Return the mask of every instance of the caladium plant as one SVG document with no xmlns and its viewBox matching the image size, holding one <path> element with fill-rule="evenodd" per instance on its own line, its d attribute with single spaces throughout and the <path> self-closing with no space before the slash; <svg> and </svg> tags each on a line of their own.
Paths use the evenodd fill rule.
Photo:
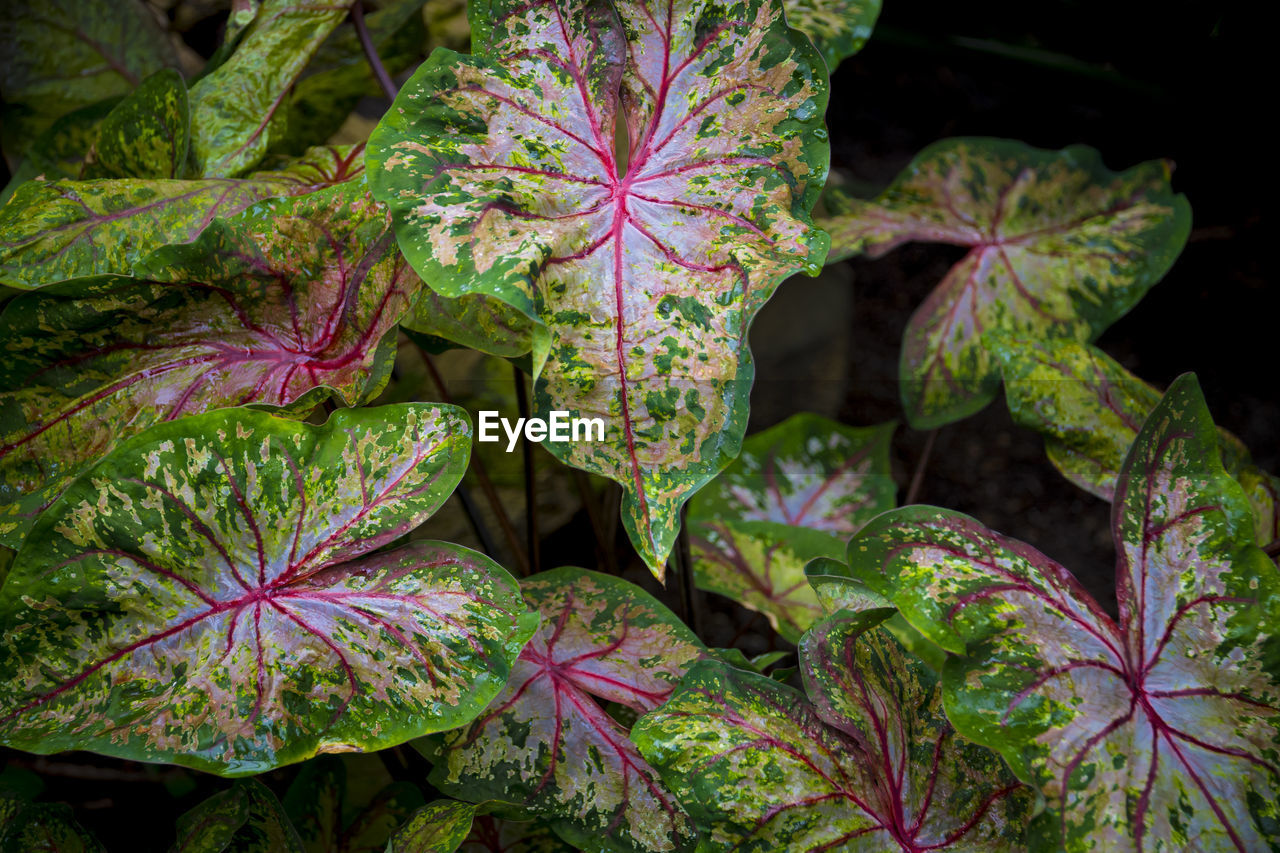
<svg viewBox="0 0 1280 853">
<path fill-rule="evenodd" d="M 555 409 L 607 420 L 605 443 L 548 442 L 546 447 L 566 463 L 615 479 L 624 489 L 623 521 L 636 548 L 659 578 L 675 539 L 681 503 L 735 456 L 743 434 L 752 367 L 745 337 L 750 319 L 784 277 L 801 269 L 816 273 L 826 253 L 826 236 L 810 226 L 808 213 L 826 176 L 828 152 L 822 123 L 827 91 L 826 69 L 806 38 L 788 27 L 778 0 L 750 0 L 737 7 L 650 0 L 590 4 L 569 0 L 532 4 L 503 0 L 472 16 L 472 57 L 437 50 L 407 83 L 371 138 L 368 159 L 375 196 L 393 208 L 401 250 L 433 290 L 450 297 L 484 293 L 512 306 L 534 322 L 535 403 L 541 414 Z M 614 144 L 616 124 L 625 125 L 625 143 Z"/>
<path fill-rule="evenodd" d="M 382 853 L 392 835 L 424 802 L 421 791 L 414 785 L 405 781 L 391 783 L 379 790 L 365 803 L 353 803 L 352 778 L 342 757 L 327 755 L 304 764 L 283 798 L 284 811 L 300 839 L 305 853 Z"/>
<path fill-rule="evenodd" d="M 1021 542 L 1005 538 L 965 515 L 929 507 L 906 507 L 871 521 L 849 544 L 850 571 L 894 603 L 913 626 L 954 655 L 943 670 L 947 714 L 960 733 L 1000 751 L 1018 775 L 1044 793 L 1050 808 L 1032 827 L 1035 849 L 1102 850 L 1184 849 L 1254 851 L 1280 847 L 1280 570 L 1253 543 L 1253 524 L 1243 492 L 1225 471 L 1219 457 L 1219 436 L 1193 375 L 1176 380 L 1140 429 L 1116 482 L 1113 522 L 1117 553 L 1118 623 L 1090 598 L 1066 569 Z"/>
<path fill-rule="evenodd" d="M 1155 160 L 1115 174 L 1104 167 L 1096 151 L 1078 145 L 1055 153 L 1000 139 L 963 138 L 941 141 L 922 151 L 882 194 L 867 202 L 836 192 L 828 196 L 828 205 L 839 212 L 819 223 L 833 235 L 832 261 L 862 253 L 877 257 L 908 241 L 942 242 L 970 248 L 913 315 L 904 333 L 899 370 L 903 402 L 908 420 L 917 428 L 935 427 L 979 411 L 997 395 L 999 370 L 981 343 L 981 334 L 997 328 L 1031 336 L 1092 340 L 1139 301 L 1172 265 L 1190 234 L 1190 210 L 1185 198 L 1171 192 L 1169 163 Z"/>
<path fill-rule="evenodd" d="M 177 839 L 173 849 L 174 853 L 220 853 L 225 850 L 240 853 L 305 853 L 302 840 L 288 819 L 280 802 L 268 787 L 255 780 L 240 780 L 229 789 L 213 795 L 180 817 L 177 823 Z"/>
<path fill-rule="evenodd" d="M 310 426 L 245 409 L 224 410 L 155 427 L 124 443 L 73 483 L 33 529 L 0 592 L 0 619 L 11 628 L 0 643 L 0 742 L 40 753 L 80 747 L 119 756 L 168 761 L 231 776 L 250 774 L 323 752 L 378 748 L 467 722 L 501 689 L 511 664 L 536 624 L 509 575 L 485 556 L 446 543 L 422 542 L 371 554 L 416 527 L 442 503 L 466 469 L 471 431 L 464 412 L 448 406 L 404 405 L 336 412 L 323 427 Z"/>
</svg>

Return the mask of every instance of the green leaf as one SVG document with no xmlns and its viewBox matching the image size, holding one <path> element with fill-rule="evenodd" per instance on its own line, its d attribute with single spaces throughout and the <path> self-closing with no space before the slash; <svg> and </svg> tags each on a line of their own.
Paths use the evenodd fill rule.
<svg viewBox="0 0 1280 853">
<path fill-rule="evenodd" d="M 1113 514 L 1120 621 L 1113 621 L 1067 570 L 1020 542 L 1001 537 L 963 514 L 911 506 L 876 518 L 849 543 L 850 570 L 895 603 L 911 623 L 931 639 L 956 653 L 943 670 L 947 714 L 960 733 L 1000 751 L 1018 775 L 1043 792 L 1051 809 L 1033 825 L 1032 849 L 1250 851 L 1280 848 L 1280 572 L 1253 543 L 1252 520 L 1244 494 L 1219 462 L 1219 437 L 1193 375 L 1177 379 L 1140 431 L 1118 480 Z"/>
<path fill-rule="evenodd" d="M 841 697 L 843 704 L 823 708 L 834 727 L 797 691 L 768 678 L 711 661 L 696 664 L 667 703 L 638 721 L 631 735 L 643 754 L 660 772 L 705 834 L 698 851 L 867 851 L 949 849 L 980 851 L 1010 849 L 1006 839 L 1026 811 L 1025 800 L 1010 790 L 1010 780 L 999 776 L 999 759 L 949 734 L 927 669 L 918 663 L 906 667 L 902 651 L 887 634 L 877 633 L 873 642 L 864 642 L 856 649 L 858 668 L 839 673 L 848 680 L 864 677 L 858 696 Z M 872 713 L 890 730 L 868 738 L 853 722 Z M 968 770 L 979 772 L 957 791 L 953 780 Z M 802 657 L 808 683 L 813 665 L 827 663 L 825 656 L 817 662 Z M 929 772 L 935 755 L 940 763 L 933 774 Z"/>
<path fill-rule="evenodd" d="M 282 109 L 290 90 L 326 37 L 346 16 L 352 0 L 265 0 L 239 39 L 234 53 L 213 72 L 203 77 L 191 87 L 192 153 L 197 173 L 204 177 L 223 178 L 235 177 L 253 167 L 285 131 L 286 110 Z"/>
<path fill-rule="evenodd" d="M 350 180 L 363 173 L 362 148 L 312 148 L 307 156 L 276 172 L 261 172 L 241 180 L 161 180 L 29 181 L 19 187 L 8 203 L 0 209 L 0 284 L 19 289 L 33 289 L 73 278 L 107 274 L 132 275 L 138 263 L 157 247 L 191 241 L 216 217 L 228 217 L 265 198 L 304 194 Z"/>
<path fill-rule="evenodd" d="M 408 822 L 397 831 L 386 849 L 387 853 L 452 853 L 457 850 L 471 831 L 476 806 L 453 800 L 438 800 L 424 806 L 412 815 Z"/>
<path fill-rule="evenodd" d="M 186 85 L 177 70 L 165 69 L 150 76 L 107 115 L 97 130 L 94 162 L 83 177 L 102 178 L 176 179 L 184 177 L 190 141 L 190 117 Z"/>
<path fill-rule="evenodd" d="M 0 91 L 4 92 L 2 144 L 9 159 L 23 156 L 31 142 L 61 116 L 107 98 L 126 94 L 154 72 L 178 65 L 172 45 L 151 9 L 142 0 L 7 0 L 0 9 Z"/>
<path fill-rule="evenodd" d="M 453 299 L 423 287 L 413 308 L 402 320 L 401 325 L 410 331 L 433 336 L 458 345 L 502 358 L 514 358 L 532 352 L 536 332 L 530 320 L 507 304 L 480 294 L 471 294 Z"/>
<path fill-rule="evenodd" d="M 577 849 L 564 842 L 545 825 L 537 822 L 521 822 L 497 819 L 490 815 L 479 815 L 474 818 L 470 834 L 459 849 L 460 853 L 578 853 Z"/>
<path fill-rule="evenodd" d="M 216 220 L 194 243 L 160 249 L 139 270 L 170 283 L 126 279 L 90 280 L 24 294 L 0 313 L 0 402 L 0 544 L 17 544 L 36 516 L 74 476 L 121 441 L 151 425 L 216 408 L 249 404 L 288 406 L 300 416 L 326 396 L 352 406 L 374 398 L 386 380 L 393 354 L 396 323 L 421 283 L 396 250 L 387 212 L 356 181 L 297 198 L 265 201 L 228 220 Z"/>
<path fill-rule="evenodd" d="M 21 185 L 33 179 L 57 180 L 61 178 L 76 179 L 80 177 L 86 160 L 96 141 L 99 124 L 120 101 L 120 97 L 113 97 L 76 110 L 55 120 L 32 144 L 0 194 L 0 208 L 8 201 Z"/>
<path fill-rule="evenodd" d="M 0 624 L 23 626 L 0 640 L 0 741 L 39 754 L 82 748 L 123 758 L 170 762 L 228 776 L 256 773 L 325 752 L 381 749 L 430 732 L 456 727 L 474 718 L 504 685 L 512 662 L 535 625 L 509 575 L 485 556 L 447 543 L 424 541 L 377 552 L 416 527 L 441 505 L 466 469 L 472 430 L 463 411 L 450 406 L 411 405 L 336 411 L 322 427 L 302 424 L 246 409 L 228 409 L 157 426 L 123 444 L 75 481 L 34 527 L 0 594 Z"/>
<path fill-rule="evenodd" d="M 105 848 L 75 820 L 71 808 L 63 804 L 31 803 L 6 793 L 0 793 L 0 853 L 105 853 Z"/>
<path fill-rule="evenodd" d="M 859 52 L 870 36 L 881 9 L 881 0 L 785 0 L 784 7 L 788 23 L 808 36 L 823 56 L 830 70 L 834 70 L 841 61 Z"/>
<path fill-rule="evenodd" d="M 865 428 L 849 427 L 814 414 L 802 413 L 745 440 L 740 456 L 690 503 L 689 518 L 695 578 L 699 587 L 732 598 L 747 607 L 765 613 L 777 632 L 793 643 L 824 613 L 805 575 L 805 564 L 819 556 L 842 556 L 847 537 L 870 518 L 894 505 L 896 487 L 889 471 L 889 446 L 895 424 Z"/>
<path fill-rule="evenodd" d="M 691 663 L 705 651 L 695 636 L 655 599 L 624 580 L 579 569 L 563 568 L 535 575 L 521 583 L 526 599 L 542 612 L 542 627 L 521 653 L 506 688 L 484 715 L 466 728 L 443 735 L 433 749 L 437 763 L 428 780 L 440 791 L 475 802 L 496 800 L 514 804 L 508 816 L 546 818 L 565 839 L 587 851 L 657 851 L 677 849 L 692 832 L 682 809 L 630 743 L 626 729 L 607 715 L 597 700 L 613 701 L 641 714 L 662 704 Z"/>
<path fill-rule="evenodd" d="M 400 782 L 387 785 L 366 803 L 356 803 L 349 786 L 346 762 L 335 756 L 320 756 L 305 763 L 285 794 L 283 805 L 291 823 L 300 836 L 306 853 L 382 853 L 392 835 L 425 802 L 421 793 L 412 783 Z"/>
<path fill-rule="evenodd" d="M 1139 301 L 1173 264 L 1190 232 L 1190 210 L 1185 198 L 1169 189 L 1170 163 L 1154 160 L 1119 173 L 1108 171 L 1095 150 L 1081 146 L 1050 152 L 1006 140 L 959 137 L 926 147 L 875 201 L 846 200 L 847 211 L 819 222 L 833 237 L 832 261 L 862 252 L 875 258 L 908 241 L 942 242 L 971 248 L 913 315 L 904 334 L 899 370 L 903 401 L 911 426 L 923 429 L 948 423 L 980 410 L 996 396 L 999 380 L 997 365 L 981 342 L 981 334 L 994 328 L 1029 337 L 1092 340 Z"/>
<path fill-rule="evenodd" d="M 541 328 L 550 346 L 544 366 L 535 347 L 535 405 L 542 417 L 559 410 L 607 422 L 605 442 L 547 442 L 543 446 L 567 464 L 613 479 L 624 486 L 623 522 L 637 550 L 658 578 L 678 533 L 680 505 L 736 455 L 745 426 L 753 367 L 745 341 L 749 321 L 783 278 L 802 269 L 815 274 L 827 248 L 826 236 L 811 227 L 808 215 L 827 173 L 828 147 L 822 124 L 827 95 L 826 70 L 807 39 L 787 27 L 778 0 L 747 0 L 734 8 L 649 0 L 641 4 L 563 0 L 542 4 L 498 0 L 472 12 L 474 57 L 438 49 L 413 75 L 370 139 L 369 160 L 375 196 L 393 207 L 401 249 L 432 290 L 452 298 L 479 292 L 509 304 Z M 627 126 L 628 156 L 618 161 L 614 131 L 619 115 Z"/>
<path fill-rule="evenodd" d="M 290 853 L 304 853 L 302 843 L 274 794 L 263 784 L 255 780 L 243 780 L 235 783 L 231 788 L 213 795 L 180 817 L 177 823 L 177 840 L 172 853 Z"/>
<path fill-rule="evenodd" d="M 1120 468 L 1145 419 L 1160 400 L 1160 391 L 1134 376 L 1096 347 L 1068 340 L 1031 340 L 995 333 L 985 338 L 989 349 L 999 363 L 1003 375 L 1008 406 L 1015 422 L 1043 434 L 1048 458 L 1065 477 L 1080 488 L 1111 502 Z M 1252 465 L 1247 448 L 1233 435 L 1220 427 L 1219 442 L 1225 468 L 1242 485 L 1255 515 L 1255 541 L 1262 547 L 1280 538 L 1280 480 Z"/>
</svg>

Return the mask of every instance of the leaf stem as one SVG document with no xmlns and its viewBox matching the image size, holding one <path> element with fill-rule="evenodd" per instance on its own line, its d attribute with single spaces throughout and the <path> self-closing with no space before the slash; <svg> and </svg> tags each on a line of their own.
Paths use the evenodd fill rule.
<svg viewBox="0 0 1280 853">
<path fill-rule="evenodd" d="M 394 101 L 398 92 L 397 88 L 382 62 L 373 43 L 364 18 L 362 0 L 356 0 L 351 4 L 350 17 L 355 27 L 358 38 L 374 76 L 389 100 Z"/>
<path fill-rule="evenodd" d="M 904 505 L 910 505 L 915 503 L 919 495 L 923 483 L 924 475 L 939 431 L 936 427 L 927 434 L 923 450 L 919 458 L 904 500 Z"/>
<path fill-rule="evenodd" d="M 1268 556 L 1274 559 L 1280 555 L 1280 539 L 1276 539 L 1262 549 Z"/>
<path fill-rule="evenodd" d="M 529 558 L 531 573 L 540 572 L 540 560 L 538 530 L 538 517 L 536 495 L 536 482 L 534 466 L 533 447 L 526 434 L 521 440 L 521 447 L 523 463 L 526 510 L 526 548 Z M 530 403 L 523 373 L 517 366 L 513 365 L 513 374 L 519 417 L 526 423 L 530 416 Z"/>
</svg>

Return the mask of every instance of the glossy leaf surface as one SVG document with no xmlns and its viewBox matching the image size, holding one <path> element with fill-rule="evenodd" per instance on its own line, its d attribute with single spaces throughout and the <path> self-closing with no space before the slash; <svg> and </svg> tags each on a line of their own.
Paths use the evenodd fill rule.
<svg viewBox="0 0 1280 853">
<path fill-rule="evenodd" d="M 934 427 L 977 412 L 995 397 L 999 381 L 997 366 L 981 342 L 981 335 L 994 328 L 1026 336 L 1091 340 L 1132 307 L 1169 269 L 1188 237 L 1191 213 L 1185 199 L 1170 190 L 1170 163 L 1155 160 L 1118 173 L 1106 169 L 1096 151 L 1078 145 L 1054 153 L 1003 140 L 962 138 L 940 141 L 921 152 L 887 190 L 873 201 L 847 200 L 847 210 L 819 223 L 833 235 L 832 260 L 864 252 L 875 258 L 908 241 L 929 241 L 972 247 L 912 316 L 904 335 L 899 371 L 906 416 L 917 429 Z"/>
<path fill-rule="evenodd" d="M 682 809 L 630 743 L 627 729 L 606 714 L 598 700 L 614 702 L 641 714 L 661 704 L 703 649 L 691 632 L 653 598 L 624 580 L 568 567 L 535 575 L 521 584 L 527 600 L 542 612 L 542 627 L 520 655 L 506 689 L 470 727 L 442 735 L 430 782 L 444 792 L 478 802 L 490 799 L 514 803 L 518 814 L 544 817 L 573 844 L 588 850 L 670 851 L 689 838 L 691 829 Z"/>
<path fill-rule="evenodd" d="M 175 70 L 165 69 L 150 76 L 111 111 L 96 130 L 93 163 L 84 178 L 126 178 L 177 179 L 185 176 L 190 139 L 190 113 L 186 86 L 181 75 Z"/>
<path fill-rule="evenodd" d="M 392 835 L 425 801 L 416 786 L 407 782 L 392 783 L 380 790 L 366 803 L 351 803 L 351 783 L 344 760 L 336 756 L 320 756 L 305 763 L 285 794 L 283 802 L 285 812 L 300 838 L 306 853 L 383 853 Z"/>
<path fill-rule="evenodd" d="M 881 7 L 881 0 L 785 0 L 784 7 L 788 23 L 808 36 L 823 56 L 829 70 L 834 70 L 842 60 L 860 51 L 870 36 Z"/>
<path fill-rule="evenodd" d="M 470 428 L 464 412 L 455 408 L 419 404 L 334 412 L 324 426 L 302 424 L 246 409 L 224 410 L 161 425 L 123 444 L 73 484 L 34 527 L 0 594 L 0 620 L 23 629 L 7 633 L 0 648 L 0 738 L 8 745 L 39 753 L 83 748 L 114 756 L 177 763 L 224 775 L 256 773 L 325 752 L 379 749 L 471 720 L 503 686 L 511 664 L 533 626 L 512 578 L 486 557 L 451 544 L 426 541 L 372 554 L 412 530 L 440 506 L 461 477 L 469 458 Z"/>
<path fill-rule="evenodd" d="M 891 637 L 877 632 L 875 640 L 855 650 L 852 638 L 817 661 L 805 660 L 806 676 L 815 664 L 836 669 L 818 688 L 825 691 L 842 691 L 862 673 L 858 696 L 826 699 L 815 707 L 800 693 L 771 679 L 711 661 L 696 664 L 669 702 L 637 723 L 632 738 L 706 832 L 699 850 L 770 851 L 916 851 L 925 849 L 1010 850 L 1027 810 L 1024 797 L 1013 796 L 997 757 L 973 744 L 961 743 L 947 731 L 927 668 L 914 661 L 909 666 Z M 872 624 L 888 612 L 881 610 L 860 617 Z M 906 737 L 922 739 L 903 748 Z M 902 668 L 885 674 L 885 665 Z M 857 661 L 838 656 L 857 653 Z M 955 784 L 969 773 L 968 784 Z"/>
<path fill-rule="evenodd" d="M 396 832 L 387 848 L 388 853 L 455 853 L 470 832 L 476 807 L 472 804 L 451 800 L 437 800 L 422 807 Z"/>
<path fill-rule="evenodd" d="M 159 249 L 142 271 L 170 281 L 111 280 L 42 290 L 19 297 L 0 316 L 0 338 L 5 358 L 0 370 L 0 501 L 0 541 L 13 543 L 74 475 L 121 441 L 151 425 L 216 408 L 252 404 L 296 407 L 303 413 L 327 394 L 350 406 L 373 398 L 387 377 L 396 321 L 409 306 L 420 282 L 396 250 L 387 213 L 354 183 L 298 198 L 266 201 L 230 220 L 217 220 L 192 244 Z"/>
<path fill-rule="evenodd" d="M 964 515 L 934 508 L 908 507 L 877 518 L 849 543 L 850 569 L 895 603 L 908 620 L 931 639 L 957 653 L 944 670 L 947 714 L 961 733 L 1000 751 L 1018 774 L 1044 792 L 1051 810 L 1036 822 L 1032 849 L 1253 851 L 1280 846 L 1280 640 L 1280 572 L 1253 544 L 1252 522 L 1244 494 L 1218 461 L 1218 435 L 1193 376 L 1177 379 L 1143 427 L 1120 475 L 1114 507 L 1120 622 L 1114 622 L 1065 569 L 1022 543 L 1002 537 Z"/>
<path fill-rule="evenodd" d="M 285 853 L 305 853 L 302 843 L 274 794 L 263 784 L 255 780 L 241 780 L 228 789 L 213 795 L 180 817 L 177 823 L 177 841 L 173 849 L 174 853 Z"/>
<path fill-rule="evenodd" d="M 624 487 L 623 521 L 639 553 L 659 578 L 678 530 L 680 504 L 735 456 L 744 430 L 752 369 L 745 336 L 750 319 L 785 276 L 803 269 L 814 273 L 826 252 L 826 236 L 809 226 L 808 212 L 826 175 L 828 150 L 822 123 L 827 87 L 825 68 L 805 38 L 787 27 L 776 1 L 749 0 L 730 8 L 693 0 L 621 0 L 613 3 L 497 1 L 472 16 L 474 57 L 438 49 L 407 84 L 369 141 L 374 195 L 394 208 L 400 247 L 431 288 L 450 298 L 480 292 L 510 304 L 546 330 L 551 349 L 535 385 L 535 407 L 606 419 L 606 442 L 548 442 L 545 447 L 568 464 L 617 480 Z M 627 126 L 627 157 L 618 161 L 614 130 L 619 114 Z"/>
<path fill-rule="evenodd" d="M 280 171 L 259 173 L 242 180 L 156 181 L 137 180 L 61 181 L 29 181 L 19 187 L 10 203 L 0 209 L 0 284 L 20 289 L 32 289 L 73 278 L 105 274 L 131 275 L 148 253 L 164 245 L 184 243 L 196 238 L 216 217 L 228 217 L 263 199 L 307 193 L 356 178 L 363 173 L 362 149 L 321 147 Z"/>
<path fill-rule="evenodd" d="M 191 89 L 192 153 L 197 173 L 205 177 L 222 178 L 236 177 L 254 166 L 285 129 L 285 101 L 292 86 L 329 33 L 345 18 L 352 0 L 265 0 L 240 37 L 233 54 L 212 73 L 200 79 Z"/>
</svg>

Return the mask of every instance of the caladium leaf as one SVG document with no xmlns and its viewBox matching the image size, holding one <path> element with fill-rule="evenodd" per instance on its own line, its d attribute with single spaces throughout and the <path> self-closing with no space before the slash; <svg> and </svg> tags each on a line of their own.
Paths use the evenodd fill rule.
<svg viewBox="0 0 1280 853">
<path fill-rule="evenodd" d="M 29 144 L 59 116 L 109 97 L 125 94 L 158 69 L 177 66 L 174 50 L 153 12 L 140 0 L 7 0 L 0 9 L 0 90 L 4 92 L 3 145 L 9 158 L 23 156 Z"/>
<path fill-rule="evenodd" d="M 335 756 L 321 756 L 305 763 L 286 793 L 283 801 L 284 809 L 301 840 L 306 853 L 382 853 L 392 835 L 425 802 L 422 794 L 414 785 L 404 782 L 388 784 L 361 808 L 359 803 L 350 802 L 348 776 L 345 761 Z"/>
<path fill-rule="evenodd" d="M 562 840 L 544 824 L 536 822 L 521 822 L 499 819 L 489 815 L 479 815 L 474 819 L 470 833 L 459 848 L 459 853 L 578 853 L 577 849 Z"/>
<path fill-rule="evenodd" d="M 386 849 L 388 853 L 454 853 L 465 840 L 471 829 L 476 809 L 475 805 L 454 800 L 437 800 L 422 807 L 397 831 Z"/>
<path fill-rule="evenodd" d="M 255 780 L 240 780 L 227 790 L 215 794 L 181 816 L 177 823 L 177 840 L 172 853 L 288 853 L 304 853 L 302 842 L 289 821 L 278 799 L 266 786 Z"/>
<path fill-rule="evenodd" d="M 513 358 L 532 352 L 536 333 L 533 324 L 528 318 L 504 302 L 479 294 L 471 294 L 456 298 L 446 297 L 424 287 L 411 311 L 402 320 L 400 325 L 411 331 L 432 336 L 498 357 Z"/>
<path fill-rule="evenodd" d="M 927 668 L 907 658 L 889 635 L 877 632 L 874 643 L 860 643 L 854 659 L 836 659 L 837 675 L 850 682 L 861 677 L 858 696 L 826 698 L 815 708 L 798 692 L 769 678 L 710 661 L 697 663 L 667 703 L 638 721 L 631 734 L 642 753 L 660 772 L 705 833 L 701 850 L 768 851 L 827 851 L 1009 850 L 1016 847 L 1021 822 L 1030 814 L 1025 795 L 1015 794 L 1014 779 L 1001 775 L 998 757 L 949 733 Z M 863 615 L 871 624 L 891 611 L 879 610 Z M 822 690 L 844 689 L 837 679 L 828 679 Z M 852 642 L 841 653 L 855 655 Z M 877 725 L 894 731 L 874 732 Z"/>
<path fill-rule="evenodd" d="M 789 24 L 807 35 L 822 54 L 830 70 L 834 70 L 841 61 L 859 52 L 870 36 L 881 9 L 881 0 L 784 0 L 785 13 Z"/>
<path fill-rule="evenodd" d="M 535 575 L 521 584 L 526 599 L 542 612 L 542 627 L 521 653 L 505 690 L 482 716 L 466 728 L 442 735 L 433 749 L 437 763 L 429 779 L 440 791 L 476 802 L 498 800 L 516 804 L 511 815 L 547 818 L 562 836 L 581 848 L 594 851 L 656 851 L 676 849 L 690 837 L 691 828 L 680 806 L 629 742 L 627 730 L 608 715 L 597 700 L 612 701 L 641 714 L 662 704 L 686 670 L 705 651 L 694 635 L 655 599 L 624 580 L 579 569 L 564 568 Z"/>
<path fill-rule="evenodd" d="M 83 176 L 87 178 L 130 178 L 175 179 L 184 177 L 190 141 L 190 117 L 186 83 L 176 70 L 165 69 L 150 76 L 107 115 L 97 130 L 93 162 Z"/>
<path fill-rule="evenodd" d="M 34 803 L 0 792 L 0 853 L 105 853 L 105 848 L 76 821 L 69 806 L 51 803 Z"/>
<path fill-rule="evenodd" d="M 1170 269 L 1191 229 L 1189 204 L 1169 188 L 1170 163 L 1155 160 L 1118 173 L 1105 169 L 1097 152 L 1081 145 L 1054 152 L 996 139 L 962 138 L 940 141 L 921 152 L 887 190 L 873 201 L 847 200 L 847 210 L 820 222 L 833 236 L 832 260 L 860 253 L 878 256 L 905 242 L 920 240 L 972 247 L 912 316 L 904 335 L 900 364 L 901 394 L 909 421 L 918 428 L 934 427 L 974 413 L 992 401 L 1000 384 L 996 365 L 980 341 L 984 331 L 1000 329 L 1028 336 L 1092 340 L 1133 306 Z"/>
<path fill-rule="evenodd" d="M 546 331 L 551 349 L 535 383 L 535 407 L 606 419 L 606 442 L 548 442 L 543 445 L 565 463 L 614 479 L 624 487 L 623 521 L 638 551 L 659 578 L 679 528 L 678 510 L 685 499 L 736 455 L 745 425 L 752 368 L 745 338 L 750 319 L 784 277 L 802 269 L 815 274 L 828 246 L 825 235 L 810 226 L 808 214 L 827 173 L 828 147 L 822 125 L 827 93 L 826 70 L 806 38 L 787 27 L 778 0 L 748 0 L 733 8 L 671 0 L 528 3 L 498 0 L 472 16 L 474 57 L 437 49 L 410 79 L 369 140 L 374 195 L 393 207 L 401 249 L 432 289 L 450 298 L 480 292 L 512 305 Z M 615 153 L 615 121 L 623 117 L 630 146 L 624 163 Z"/>
<path fill-rule="evenodd" d="M 125 180 L 25 182 L 0 212 L 0 284 L 19 289 L 31 289 L 74 278 L 105 274 L 131 275 L 139 262 L 157 247 L 193 240 L 216 217 L 228 217 L 261 200 L 272 197 L 304 194 L 355 178 L 363 173 L 362 147 L 330 148 L 313 148 L 307 156 L 276 172 L 261 172 L 242 180 L 162 181 Z"/>
<path fill-rule="evenodd" d="M 485 556 L 451 544 L 424 541 L 372 554 L 412 530 L 440 506 L 466 470 L 472 433 L 464 411 L 453 406 L 406 405 L 334 412 L 322 427 L 302 424 L 248 409 L 229 409 L 159 425 L 123 444 L 72 484 L 36 524 L 0 592 L 0 620 L 12 627 L 0 644 L 0 741 L 36 753 L 83 748 L 114 756 L 175 763 L 229 776 L 256 773 L 322 752 L 376 750 L 472 720 L 503 686 L 512 663 L 536 623 L 509 575 Z"/>
<path fill-rule="evenodd" d="M 814 414 L 802 413 L 746 439 L 739 457 L 690 503 L 689 518 L 695 578 L 699 587 L 734 599 L 747 607 L 765 613 L 782 636 L 793 643 L 824 613 L 805 575 L 805 564 L 820 556 L 842 556 L 848 536 L 871 517 L 893 506 L 896 488 L 889 469 L 889 446 L 895 424 L 865 428 L 849 427 Z"/>
<path fill-rule="evenodd" d="M 1000 365 L 1010 412 L 1017 423 L 1044 434 L 1047 457 L 1070 482 L 1107 501 L 1112 501 L 1120 468 L 1143 423 L 1162 397 L 1159 390 L 1133 375 L 1095 346 L 1068 340 L 1031 340 L 998 333 L 986 337 L 987 346 Z M 1276 504 L 1280 481 L 1251 464 L 1248 450 L 1235 436 L 1220 428 L 1219 440 L 1224 466 L 1243 487 L 1254 511 L 1256 544 L 1266 545 L 1280 538 L 1280 505 Z"/>
<path fill-rule="evenodd" d="M 932 508 L 910 507 L 876 518 L 849 543 L 850 570 L 895 603 L 908 620 L 932 640 L 958 654 L 943 669 L 947 714 L 960 732 L 1001 752 L 1018 775 L 1044 792 L 1051 810 L 1034 824 L 1033 849 L 1254 851 L 1280 847 L 1280 572 L 1253 543 L 1252 520 L 1242 491 L 1218 461 L 1218 435 L 1193 375 L 1177 379 L 1143 426 L 1118 479 L 1113 512 L 1120 621 L 1114 622 L 1065 569 L 1022 543 L 1004 538 L 964 515 Z"/>
<path fill-rule="evenodd" d="M 220 407 L 253 404 L 291 406 L 302 414 L 327 394 L 350 406 L 373 398 L 384 384 L 393 354 L 395 326 L 421 283 L 396 251 L 387 212 L 367 195 L 359 181 L 297 198 L 268 200 L 230 220 L 216 220 L 194 243 L 159 249 L 141 270 L 172 283 L 113 280 L 41 290 L 18 297 L 0 316 L 0 339 L 5 357 L 0 373 L 0 544 L 16 543 L 37 514 L 80 471 L 124 439 L 153 424 Z"/>
</svg>

